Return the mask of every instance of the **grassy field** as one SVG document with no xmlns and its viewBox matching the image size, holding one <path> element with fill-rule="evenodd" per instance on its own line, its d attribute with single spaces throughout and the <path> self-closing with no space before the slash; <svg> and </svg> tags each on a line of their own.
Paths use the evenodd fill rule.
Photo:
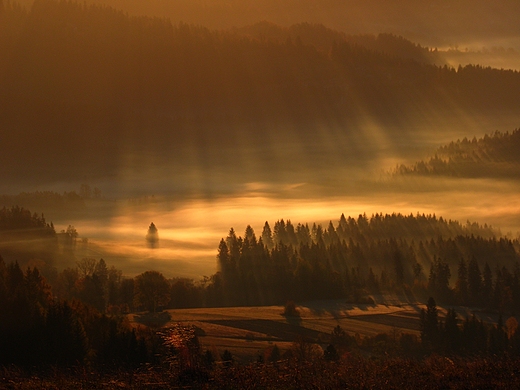
<svg viewBox="0 0 520 390">
<path fill-rule="evenodd" d="M 338 325 L 352 336 L 370 337 L 382 333 L 392 334 L 408 333 L 420 336 L 419 323 L 420 312 L 424 305 L 412 303 L 398 303 L 397 299 L 387 299 L 394 304 L 376 304 L 372 305 L 350 304 L 340 301 L 315 301 L 298 305 L 299 316 L 287 317 L 283 315 L 284 306 L 242 307 L 202 308 L 167 310 L 163 315 L 161 325 L 167 327 L 176 324 L 196 326 L 199 330 L 199 339 L 204 349 L 209 349 L 217 356 L 227 349 L 231 352 L 238 362 L 249 362 L 255 360 L 276 343 L 282 352 L 289 348 L 298 337 L 303 337 L 326 348 L 332 330 Z M 459 307 L 457 311 L 461 320 L 472 313 L 467 309 Z M 137 315 L 131 315 L 130 318 L 135 324 L 147 322 Z M 487 322 L 495 322 L 496 319 L 480 315 Z M 440 317 L 446 313 L 445 308 L 438 307 Z"/>
<path fill-rule="evenodd" d="M 244 307 L 205 308 L 167 310 L 167 315 L 163 314 L 162 326 L 166 327 L 176 324 L 197 326 L 200 330 L 199 340 L 204 348 L 220 355 L 225 349 L 229 350 L 238 361 L 245 362 L 255 360 L 276 343 L 282 353 L 300 336 L 326 347 L 331 331 L 338 325 L 351 335 L 372 336 L 381 333 L 405 332 L 419 335 L 419 315 L 421 307 L 409 304 L 403 305 L 354 305 L 336 301 L 319 301 L 298 305 L 299 316 L 287 317 L 283 315 L 284 306 Z M 137 324 L 145 321 L 137 315 L 131 315 L 130 320 Z"/>
</svg>

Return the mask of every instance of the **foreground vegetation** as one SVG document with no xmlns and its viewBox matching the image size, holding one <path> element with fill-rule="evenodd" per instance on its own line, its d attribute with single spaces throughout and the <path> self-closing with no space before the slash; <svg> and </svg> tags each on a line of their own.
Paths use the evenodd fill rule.
<svg viewBox="0 0 520 390">
<path fill-rule="evenodd" d="M 205 389 L 251 389 L 255 388 L 270 389 L 284 388 L 315 389 L 349 388 L 386 389 L 433 389 L 446 388 L 453 389 L 486 388 L 502 389 L 518 388 L 520 384 L 518 373 L 520 361 L 508 358 L 463 360 L 433 356 L 423 361 L 398 358 L 375 360 L 348 357 L 338 362 L 315 361 L 306 362 L 257 363 L 244 366 L 220 367 L 208 373 L 196 375 L 182 375 L 178 372 L 164 367 L 144 367 L 135 371 L 118 371 L 104 374 L 83 369 L 67 371 L 53 371 L 48 373 L 29 376 L 16 369 L 4 370 L 0 373 L 4 383 L 14 389 L 30 389 L 34 388 L 47 389 L 67 388 L 84 389 L 106 389 L 121 388 L 140 389 L 144 388 L 163 389 L 178 388 L 184 386 Z"/>
</svg>

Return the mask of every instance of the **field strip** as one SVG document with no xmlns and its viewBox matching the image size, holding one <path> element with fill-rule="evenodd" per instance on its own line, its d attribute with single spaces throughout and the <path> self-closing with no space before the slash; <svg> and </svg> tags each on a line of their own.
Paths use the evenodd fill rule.
<svg viewBox="0 0 520 390">
<path fill-rule="evenodd" d="M 420 330 L 419 318 L 412 318 L 408 317 L 382 314 L 372 314 L 374 315 L 356 316 L 351 318 L 352 321 L 360 321 L 374 323 L 382 325 L 390 326 L 390 327 L 416 331 Z"/>
<path fill-rule="evenodd" d="M 287 323 L 279 321 L 274 321 L 258 319 L 249 319 L 247 320 L 211 320 L 205 321 L 215 324 L 224 325 L 230 327 L 238 328 L 253 332 L 260 333 L 266 335 L 266 339 L 270 339 L 273 338 L 286 341 L 294 341 L 297 335 L 299 335 L 311 339 L 316 339 L 321 336 L 322 337 L 329 335 L 303 326 L 298 323 Z"/>
<path fill-rule="evenodd" d="M 215 337 L 230 338 L 245 339 L 249 338 L 254 339 L 267 339 L 267 335 L 263 333 L 253 331 L 240 328 L 239 327 L 229 326 L 218 323 L 206 321 L 182 321 L 184 322 L 179 322 L 180 324 L 193 325 L 203 330 L 204 332 L 204 337 Z"/>
</svg>

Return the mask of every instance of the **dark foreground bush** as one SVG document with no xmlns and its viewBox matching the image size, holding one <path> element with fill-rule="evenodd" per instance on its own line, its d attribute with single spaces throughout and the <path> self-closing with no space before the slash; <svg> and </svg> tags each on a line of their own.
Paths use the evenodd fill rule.
<svg viewBox="0 0 520 390">
<path fill-rule="evenodd" d="M 375 360 L 358 358 L 350 358 L 336 362 L 319 361 L 298 363 L 290 362 L 280 362 L 276 364 L 253 364 L 241 366 L 221 367 L 207 373 L 203 380 L 197 375 L 184 375 L 180 378 L 177 372 L 154 366 L 145 366 L 133 371 L 119 371 L 101 375 L 89 370 L 67 371 L 56 371 L 43 375 L 27 375 L 17 369 L 5 369 L 0 372 L 1 383 L 12 389 L 69 389 L 111 389 L 115 388 L 138 389 L 146 388 L 161 389 L 168 389 L 180 386 L 204 389 L 285 389 L 289 388 L 312 389 L 358 388 L 375 389 L 435 389 L 444 388 L 455 389 L 484 388 L 503 389 L 520 388 L 520 360 L 508 358 L 457 360 L 441 357 L 431 357 L 421 361 L 404 359 Z"/>
</svg>

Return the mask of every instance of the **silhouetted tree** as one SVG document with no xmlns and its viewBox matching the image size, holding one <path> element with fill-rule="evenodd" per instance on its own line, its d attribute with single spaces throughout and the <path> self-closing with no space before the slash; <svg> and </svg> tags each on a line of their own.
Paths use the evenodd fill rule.
<svg viewBox="0 0 520 390">
<path fill-rule="evenodd" d="M 482 289 L 482 304 L 487 307 L 491 307 L 492 303 L 493 283 L 493 277 L 491 269 L 488 263 L 486 261 L 483 272 Z"/>
<path fill-rule="evenodd" d="M 448 304 L 451 300 L 451 290 L 449 286 L 449 279 L 451 278 L 451 274 L 449 266 L 447 263 L 438 258 L 435 258 L 431 266 L 428 284 L 428 289 L 429 293 L 436 297 L 441 301 Z"/>
<path fill-rule="evenodd" d="M 496 325 L 492 327 L 489 331 L 489 344 L 488 348 L 490 354 L 497 355 L 502 354 L 507 352 L 508 348 L 508 338 L 506 333 L 504 329 L 503 319 L 501 314 L 500 314 Z"/>
<path fill-rule="evenodd" d="M 97 262 L 97 260 L 93 258 L 83 258 L 82 260 L 77 262 L 77 267 L 80 273 L 81 277 L 86 278 L 84 277 L 91 276 L 94 274 Z"/>
<path fill-rule="evenodd" d="M 339 354 L 334 346 L 335 345 L 329 344 L 324 352 L 324 359 L 328 361 L 338 361 L 339 359 Z"/>
<path fill-rule="evenodd" d="M 134 296 L 137 307 L 138 305 L 149 311 L 155 313 L 159 307 L 164 306 L 170 301 L 170 286 L 166 278 L 160 272 L 154 271 L 147 271 L 135 277 L 135 285 Z"/>
<path fill-rule="evenodd" d="M 51 306 L 47 315 L 44 337 L 46 344 L 45 349 L 48 363 L 62 365 L 72 365 L 82 363 L 86 357 L 88 352 L 88 339 L 82 323 L 73 309 L 67 302 L 57 303 Z"/>
<path fill-rule="evenodd" d="M 488 336 L 486 328 L 481 320 L 477 319 L 474 314 L 471 319 L 467 317 L 463 324 L 461 333 L 461 337 L 463 348 L 466 354 L 470 355 L 481 354 L 487 350 Z"/>
<path fill-rule="evenodd" d="M 262 238 L 262 241 L 266 247 L 270 250 L 274 247 L 272 232 L 268 222 L 266 221 L 264 225 L 261 238 Z"/>
<path fill-rule="evenodd" d="M 420 263 L 416 262 L 413 266 L 412 269 L 415 282 L 416 281 L 422 281 L 420 280 L 424 277 L 423 274 L 423 267 Z"/>
<path fill-rule="evenodd" d="M 475 305 L 482 304 L 482 298 L 484 293 L 483 288 L 482 277 L 478 263 L 475 257 L 472 257 L 469 263 L 468 270 L 468 300 L 470 304 Z"/>
<path fill-rule="evenodd" d="M 282 315 L 292 317 L 299 317 L 300 315 L 300 313 L 294 301 L 288 301 L 285 305 L 283 310 Z"/>
<path fill-rule="evenodd" d="M 448 309 L 445 319 L 444 323 L 443 332 L 443 343 L 444 351 L 451 353 L 459 353 L 461 346 L 461 333 L 457 321 L 457 315 L 454 309 Z"/>
<path fill-rule="evenodd" d="M 468 291 L 469 290 L 468 271 L 465 260 L 461 259 L 459 263 L 458 272 L 458 276 L 455 287 L 455 292 L 457 299 L 458 303 L 462 305 L 467 305 L 469 300 Z"/>
<path fill-rule="evenodd" d="M 224 367 L 228 368 L 232 366 L 234 362 L 234 359 L 231 353 L 228 349 L 225 349 L 223 353 L 222 354 L 221 359 L 223 363 Z"/>
<path fill-rule="evenodd" d="M 420 318 L 421 340 L 425 349 L 430 350 L 430 351 L 438 348 L 439 338 L 439 332 L 438 313 L 436 303 L 433 297 L 429 297 L 426 308 L 421 310 Z"/>
<path fill-rule="evenodd" d="M 395 280 L 398 286 L 403 286 L 404 282 L 404 267 L 403 263 L 402 254 L 398 250 L 394 252 L 393 260 L 393 264 L 395 276 Z"/>
<path fill-rule="evenodd" d="M 152 222 L 149 227 L 146 235 L 146 239 L 149 244 L 151 247 L 155 247 L 157 244 L 159 239 L 158 230 L 154 223 Z"/>
<path fill-rule="evenodd" d="M 268 350 L 267 359 L 268 362 L 275 363 L 279 361 L 281 357 L 281 353 L 279 347 L 275 344 L 274 343 L 273 347 Z"/>
</svg>

